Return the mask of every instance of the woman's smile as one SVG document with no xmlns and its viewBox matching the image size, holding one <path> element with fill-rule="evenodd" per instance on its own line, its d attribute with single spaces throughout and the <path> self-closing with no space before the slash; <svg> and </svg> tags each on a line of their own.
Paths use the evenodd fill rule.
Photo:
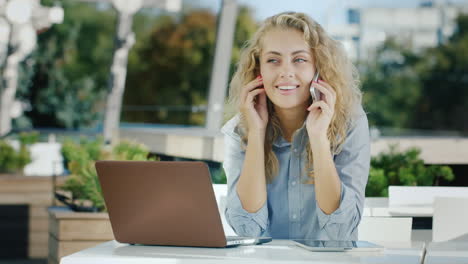
<svg viewBox="0 0 468 264">
<path fill-rule="evenodd" d="M 288 95 L 296 93 L 298 89 L 301 86 L 297 85 L 289 85 L 287 86 L 276 86 L 277 89 L 281 95 Z"/>
</svg>

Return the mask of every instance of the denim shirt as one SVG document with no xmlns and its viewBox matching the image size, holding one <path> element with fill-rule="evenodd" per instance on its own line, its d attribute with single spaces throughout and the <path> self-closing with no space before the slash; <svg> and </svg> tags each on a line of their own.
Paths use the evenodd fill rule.
<svg viewBox="0 0 468 264">
<path fill-rule="evenodd" d="M 366 185 L 368 177 L 370 164 L 370 142 L 367 117 L 360 105 L 356 114 L 347 131 L 347 135 L 340 153 L 333 156 L 333 160 L 341 182 L 341 195 L 339 208 L 329 215 L 323 212 L 318 205 L 315 195 L 315 185 L 303 183 L 304 175 L 304 167 L 307 161 L 306 144 L 310 143 L 305 125 L 296 131 L 291 142 L 286 141 L 283 137 L 279 137 L 273 144 L 273 150 L 279 162 L 279 173 L 272 182 L 267 184 L 267 201 L 256 213 L 249 213 L 243 207 L 237 193 L 236 188 L 242 169 L 246 151 L 242 149 L 241 137 L 236 128 L 240 118 L 238 114 L 226 123 L 221 130 L 224 135 L 224 159 L 223 166 L 228 180 L 228 194 L 225 215 L 228 222 L 236 233 L 240 236 L 270 236 L 276 239 L 304 239 L 327 240 L 357 240 L 357 228 L 362 216 Z"/>
</svg>

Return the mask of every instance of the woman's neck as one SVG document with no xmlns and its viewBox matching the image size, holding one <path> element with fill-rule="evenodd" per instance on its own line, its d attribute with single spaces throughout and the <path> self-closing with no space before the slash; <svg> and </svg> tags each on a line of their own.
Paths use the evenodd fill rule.
<svg viewBox="0 0 468 264">
<path fill-rule="evenodd" d="M 305 107 L 300 106 L 295 108 L 283 109 L 275 106 L 275 112 L 279 119 L 284 139 L 291 143 L 294 132 L 302 126 L 307 116 L 308 112 Z"/>
</svg>

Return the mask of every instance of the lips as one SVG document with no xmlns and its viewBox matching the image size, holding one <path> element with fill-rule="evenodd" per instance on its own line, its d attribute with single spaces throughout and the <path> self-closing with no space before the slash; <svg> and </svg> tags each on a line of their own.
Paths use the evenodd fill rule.
<svg viewBox="0 0 468 264">
<path fill-rule="evenodd" d="M 278 89 L 282 91 L 285 91 L 297 89 L 300 86 L 298 85 L 280 85 L 278 86 L 274 86 Z"/>
<path fill-rule="evenodd" d="M 287 95 L 296 93 L 297 90 L 298 92 L 298 89 L 296 89 L 300 86 L 280 86 L 278 87 L 277 87 L 279 94 L 283 95 Z"/>
</svg>

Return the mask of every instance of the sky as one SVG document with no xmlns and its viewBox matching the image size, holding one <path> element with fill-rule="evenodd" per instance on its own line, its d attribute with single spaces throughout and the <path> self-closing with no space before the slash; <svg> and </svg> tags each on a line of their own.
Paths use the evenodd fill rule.
<svg viewBox="0 0 468 264">
<path fill-rule="evenodd" d="M 303 12 L 309 15 L 322 25 L 329 25 L 344 24 L 346 21 L 346 10 L 351 7 L 408 7 L 417 7 L 423 0 L 237 0 L 238 3 L 249 6 L 254 10 L 254 14 L 257 20 L 261 21 L 268 17 L 281 12 L 288 11 L 298 11 Z M 199 2 L 211 7 L 218 10 L 221 0 L 198 0 Z M 437 0 L 440 2 L 450 2 L 457 3 L 461 2 L 468 3 L 468 0 Z"/>
</svg>

